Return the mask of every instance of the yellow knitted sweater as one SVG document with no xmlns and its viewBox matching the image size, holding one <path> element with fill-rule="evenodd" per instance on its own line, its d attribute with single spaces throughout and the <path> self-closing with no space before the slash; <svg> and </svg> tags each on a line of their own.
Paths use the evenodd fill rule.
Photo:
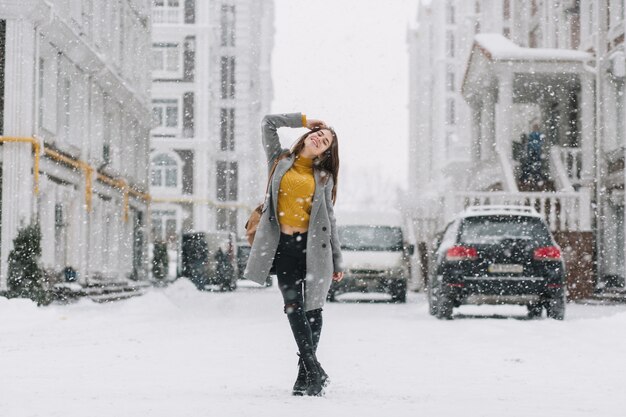
<svg viewBox="0 0 626 417">
<path fill-rule="evenodd" d="M 313 160 L 297 156 L 292 167 L 286 172 L 281 181 L 278 196 L 278 219 L 280 224 L 301 228 L 308 228 L 309 220 L 315 188 L 315 181 L 313 173 Z"/>
</svg>

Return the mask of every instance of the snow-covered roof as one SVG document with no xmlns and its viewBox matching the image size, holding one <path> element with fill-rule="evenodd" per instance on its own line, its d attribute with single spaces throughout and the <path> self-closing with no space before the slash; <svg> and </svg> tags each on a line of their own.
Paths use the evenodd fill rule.
<svg viewBox="0 0 626 417">
<path fill-rule="evenodd" d="M 540 48 L 532 48 L 522 47 L 516 44 L 502 35 L 495 33 L 485 33 L 475 35 L 475 43 L 487 56 L 491 60 L 541 61 L 586 61 L 591 59 L 592 55 L 586 52 L 566 49 Z"/>
</svg>

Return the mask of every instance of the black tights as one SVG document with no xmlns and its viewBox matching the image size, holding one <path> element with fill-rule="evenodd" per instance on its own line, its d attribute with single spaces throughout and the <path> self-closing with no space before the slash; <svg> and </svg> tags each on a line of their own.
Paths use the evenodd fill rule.
<svg viewBox="0 0 626 417">
<path fill-rule="evenodd" d="M 279 243 L 275 257 L 274 264 L 276 268 L 279 288 L 284 300 L 285 309 L 296 343 L 301 354 L 315 353 L 320 338 L 322 325 L 322 308 L 304 312 L 304 290 L 306 283 L 306 233 L 290 235 L 281 233 Z"/>
</svg>

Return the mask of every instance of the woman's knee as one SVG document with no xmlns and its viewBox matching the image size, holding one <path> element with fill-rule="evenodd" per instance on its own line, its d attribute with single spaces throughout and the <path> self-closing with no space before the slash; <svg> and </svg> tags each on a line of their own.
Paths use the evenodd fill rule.
<svg viewBox="0 0 626 417">
<path fill-rule="evenodd" d="M 295 302 L 285 303 L 284 308 L 284 312 L 287 314 L 291 314 L 300 311 L 302 311 L 302 305 L 300 302 L 296 301 Z"/>
</svg>

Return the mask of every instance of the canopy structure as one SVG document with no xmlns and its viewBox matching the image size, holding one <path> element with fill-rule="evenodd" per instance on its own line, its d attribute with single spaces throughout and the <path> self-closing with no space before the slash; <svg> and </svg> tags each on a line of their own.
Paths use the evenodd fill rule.
<svg viewBox="0 0 626 417">
<path fill-rule="evenodd" d="M 593 147 L 593 100 L 594 76 L 587 66 L 594 56 L 586 52 L 571 50 L 521 47 L 500 34 L 477 34 L 474 39 L 462 86 L 462 94 L 472 109 L 472 153 L 475 163 L 484 160 L 495 160 L 499 151 L 507 158 L 511 158 L 512 141 L 518 139 L 513 136 L 513 122 L 516 115 L 515 103 L 536 103 L 542 111 L 539 122 L 549 138 L 549 143 L 575 147 Z M 583 162 L 583 176 L 592 177 L 592 163 Z"/>
</svg>

